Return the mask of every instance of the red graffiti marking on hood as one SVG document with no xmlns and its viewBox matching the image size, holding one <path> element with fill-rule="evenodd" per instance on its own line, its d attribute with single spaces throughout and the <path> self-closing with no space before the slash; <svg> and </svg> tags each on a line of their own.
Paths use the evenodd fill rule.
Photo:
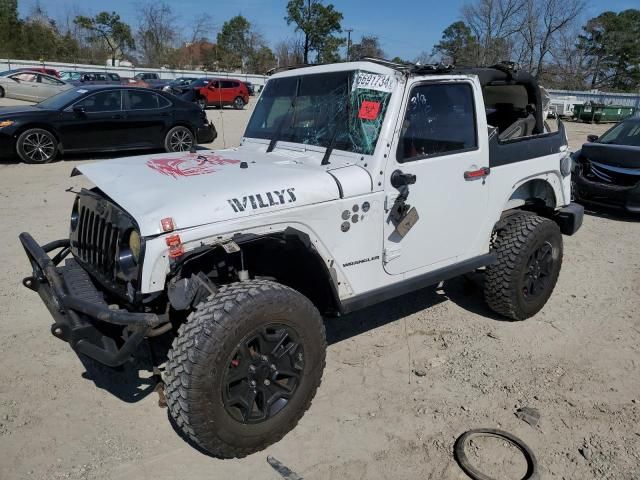
<svg viewBox="0 0 640 480">
<path fill-rule="evenodd" d="M 170 176 L 174 178 L 209 174 L 217 171 L 219 166 L 241 163 L 239 160 L 224 158 L 214 153 L 203 154 L 201 153 L 190 153 L 186 156 L 177 158 L 158 158 L 147 161 L 146 165 L 150 168 L 164 175 Z"/>
</svg>

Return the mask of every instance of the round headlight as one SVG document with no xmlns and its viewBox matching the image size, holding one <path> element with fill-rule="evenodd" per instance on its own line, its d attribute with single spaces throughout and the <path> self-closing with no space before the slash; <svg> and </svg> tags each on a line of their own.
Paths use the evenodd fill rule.
<svg viewBox="0 0 640 480">
<path fill-rule="evenodd" d="M 571 155 L 567 154 L 566 155 L 562 157 L 560 164 L 560 169 L 561 173 L 564 177 L 568 176 L 571 172 L 572 168 L 572 160 Z"/>
<path fill-rule="evenodd" d="M 141 241 L 139 233 L 135 230 L 132 230 L 129 235 L 128 244 L 133 258 L 136 263 L 138 263 L 140 255 L 141 247 Z"/>
<path fill-rule="evenodd" d="M 75 232 L 78 226 L 79 220 L 79 210 L 78 206 L 79 202 L 79 198 L 77 196 L 74 202 L 70 219 L 70 228 L 72 232 Z"/>
</svg>

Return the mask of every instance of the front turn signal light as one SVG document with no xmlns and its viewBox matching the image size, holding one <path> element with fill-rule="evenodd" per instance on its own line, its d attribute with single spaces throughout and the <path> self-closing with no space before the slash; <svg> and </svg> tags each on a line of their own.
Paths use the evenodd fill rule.
<svg viewBox="0 0 640 480">
<path fill-rule="evenodd" d="M 178 234 L 167 236 L 165 240 L 166 244 L 169 248 L 168 256 L 173 259 L 178 258 L 184 254 L 184 247 Z"/>
<path fill-rule="evenodd" d="M 0 128 L 8 127 L 9 126 L 13 125 L 15 122 L 11 120 L 4 120 L 0 121 Z"/>
</svg>

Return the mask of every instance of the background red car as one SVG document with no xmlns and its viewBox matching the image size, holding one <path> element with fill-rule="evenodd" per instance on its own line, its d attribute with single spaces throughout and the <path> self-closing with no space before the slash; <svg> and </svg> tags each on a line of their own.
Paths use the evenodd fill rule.
<svg viewBox="0 0 640 480">
<path fill-rule="evenodd" d="M 213 106 L 222 107 L 228 105 L 240 110 L 249 102 L 249 92 L 246 86 L 242 81 L 234 79 L 225 79 L 216 78 L 212 79 L 202 79 L 192 85 L 196 92 L 195 99 L 196 103 L 203 109 L 209 106 Z"/>
</svg>

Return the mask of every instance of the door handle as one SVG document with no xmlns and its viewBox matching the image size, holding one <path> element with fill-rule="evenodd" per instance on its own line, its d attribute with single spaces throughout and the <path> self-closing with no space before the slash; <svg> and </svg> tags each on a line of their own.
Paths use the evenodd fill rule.
<svg viewBox="0 0 640 480">
<path fill-rule="evenodd" d="M 464 172 L 464 176 L 465 180 L 473 180 L 479 178 L 484 178 L 490 174 L 490 168 L 488 167 L 482 167 L 482 168 L 475 170 L 470 171 L 466 171 Z"/>
<path fill-rule="evenodd" d="M 415 184 L 417 179 L 416 175 L 412 174 L 406 174 L 399 170 L 395 170 L 391 176 L 391 183 L 394 188 L 401 188 L 399 187 Z"/>
</svg>

